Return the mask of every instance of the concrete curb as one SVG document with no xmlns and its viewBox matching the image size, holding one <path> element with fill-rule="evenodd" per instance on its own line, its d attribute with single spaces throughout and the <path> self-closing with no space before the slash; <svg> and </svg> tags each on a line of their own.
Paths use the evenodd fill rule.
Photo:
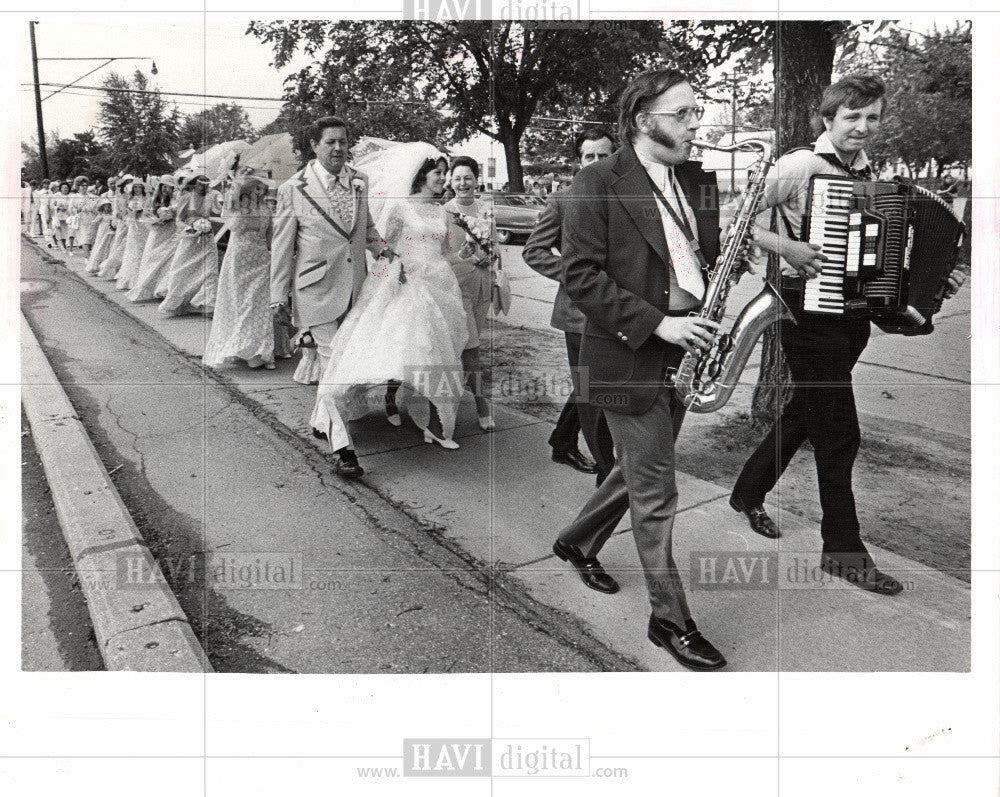
<svg viewBox="0 0 1000 797">
<path fill-rule="evenodd" d="M 189 622 L 136 527 L 28 323 L 21 315 L 22 401 L 51 492 L 59 522 L 77 572 L 91 617 L 100 652 L 108 670 L 160 672 L 212 672 L 212 667 L 194 635 Z M 138 580 L 120 579 L 125 563 L 142 576 Z"/>
</svg>

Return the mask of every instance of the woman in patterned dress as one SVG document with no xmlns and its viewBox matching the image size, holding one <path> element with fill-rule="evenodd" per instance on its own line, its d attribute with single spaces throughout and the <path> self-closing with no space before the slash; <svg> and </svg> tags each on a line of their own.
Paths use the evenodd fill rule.
<svg viewBox="0 0 1000 797">
<path fill-rule="evenodd" d="M 475 198 L 479 172 L 478 162 L 467 156 L 458 156 L 452 160 L 450 184 L 455 196 L 443 206 L 449 213 L 449 246 L 445 254 L 459 282 L 469 331 L 469 339 L 462 354 L 462 361 L 467 379 L 466 383 L 475 398 L 479 427 L 485 431 L 492 431 L 495 427 L 490 405 L 484 395 L 486 382 L 480 365 L 480 347 L 487 328 L 487 311 L 491 303 L 492 283 L 489 255 L 456 224 L 455 214 L 474 219 L 487 219 L 490 215 L 490 205 Z"/>
<path fill-rule="evenodd" d="M 244 360 L 250 368 L 274 368 L 274 329 L 269 307 L 270 267 L 269 241 L 271 226 L 271 212 L 265 200 L 269 185 L 260 178 L 247 174 L 235 180 L 227 196 L 222 216 L 231 233 L 221 269 L 211 331 L 203 360 L 208 366 L 217 367 L 234 358 Z"/>
<path fill-rule="evenodd" d="M 78 201 L 77 214 L 78 219 L 75 243 L 83 248 L 85 256 L 89 256 L 96 236 L 98 221 L 97 205 L 98 199 L 96 186 L 89 186 L 85 184 L 81 186 L 81 195 Z"/>
</svg>

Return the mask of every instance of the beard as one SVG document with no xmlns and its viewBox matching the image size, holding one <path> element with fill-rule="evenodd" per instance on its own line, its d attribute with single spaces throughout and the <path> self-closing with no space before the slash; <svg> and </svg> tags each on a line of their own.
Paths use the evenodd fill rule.
<svg viewBox="0 0 1000 797">
<path fill-rule="evenodd" d="M 688 148 L 688 153 L 690 153 L 690 142 L 681 140 L 655 127 L 646 134 L 651 140 L 664 147 L 672 151 L 679 151 L 685 144 Z"/>
</svg>

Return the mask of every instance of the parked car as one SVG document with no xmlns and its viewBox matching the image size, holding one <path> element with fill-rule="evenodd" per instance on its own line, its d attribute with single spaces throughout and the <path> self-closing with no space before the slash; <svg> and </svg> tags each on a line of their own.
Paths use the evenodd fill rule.
<svg viewBox="0 0 1000 797">
<path fill-rule="evenodd" d="M 497 239 L 502 245 L 511 242 L 515 237 L 526 239 L 533 230 L 545 206 L 545 201 L 534 195 L 526 194 L 493 193 L 482 198 L 488 202 L 492 198 L 497 231 Z"/>
</svg>

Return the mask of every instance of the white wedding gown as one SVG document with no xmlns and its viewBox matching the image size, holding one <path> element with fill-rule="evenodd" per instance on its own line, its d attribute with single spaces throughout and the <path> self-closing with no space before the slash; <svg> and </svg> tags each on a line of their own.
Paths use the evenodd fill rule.
<svg viewBox="0 0 1000 797">
<path fill-rule="evenodd" d="M 395 403 L 425 430 L 430 416 L 428 402 L 438 410 L 445 438 L 452 438 L 458 409 L 464 389 L 461 355 L 469 336 L 459 283 L 442 252 L 447 233 L 446 213 L 441 206 L 399 199 L 389 201 L 380 223 L 384 237 L 401 258 L 389 264 L 369 262 L 369 272 L 356 303 L 333 339 L 331 358 L 319 385 L 319 396 L 326 402 L 333 401 L 344 420 L 353 420 L 375 411 L 384 413 L 386 386 L 391 379 L 401 383 Z M 406 281 L 400 281 L 401 262 Z"/>
</svg>

